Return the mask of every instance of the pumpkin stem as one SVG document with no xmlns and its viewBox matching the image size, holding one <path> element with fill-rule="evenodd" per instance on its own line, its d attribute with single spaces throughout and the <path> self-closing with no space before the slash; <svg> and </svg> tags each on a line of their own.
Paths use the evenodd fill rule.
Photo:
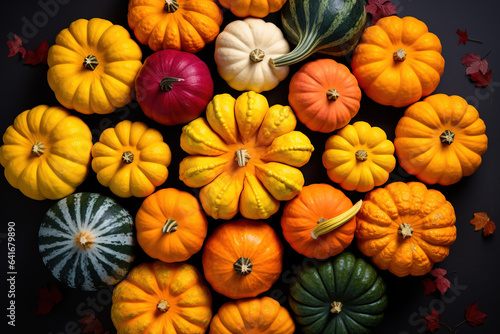
<svg viewBox="0 0 500 334">
<path fill-rule="evenodd" d="M 355 154 L 356 159 L 359 161 L 366 161 L 368 156 L 367 157 L 367 152 L 364 150 L 358 150 Z"/>
<path fill-rule="evenodd" d="M 454 141 L 455 134 L 451 131 L 449 130 L 445 130 L 440 136 L 441 142 L 443 143 L 452 144 Z"/>
<path fill-rule="evenodd" d="M 84 58 L 83 66 L 87 69 L 93 71 L 95 70 L 99 63 L 94 55 L 88 55 L 88 56 Z"/>
<path fill-rule="evenodd" d="M 342 308 L 343 304 L 342 302 L 335 301 L 331 303 L 331 308 L 330 312 L 333 313 L 340 313 Z"/>
<path fill-rule="evenodd" d="M 169 310 L 170 306 L 170 305 L 167 300 L 161 299 L 160 299 L 157 304 L 157 309 L 163 313 L 167 312 Z"/>
<path fill-rule="evenodd" d="M 168 234 L 177 231 L 178 225 L 177 221 L 172 219 L 168 219 L 162 228 L 162 232 Z"/>
<path fill-rule="evenodd" d="M 393 57 L 395 61 L 401 61 L 401 62 L 405 60 L 407 55 L 405 50 L 403 49 L 398 49 L 400 50 L 396 50 L 393 54 Z"/>
<path fill-rule="evenodd" d="M 83 250 L 87 250 L 90 249 L 92 244 L 94 243 L 94 239 L 92 234 L 86 231 L 81 231 L 76 235 L 75 240 L 75 245 Z"/>
<path fill-rule="evenodd" d="M 240 257 L 233 265 L 234 270 L 240 275 L 247 275 L 251 273 L 253 265 L 249 258 L 241 257 Z"/>
<path fill-rule="evenodd" d="M 308 57 L 310 54 L 311 48 L 315 45 L 313 45 L 318 39 L 317 33 L 311 33 L 308 37 L 301 39 L 294 49 L 290 52 L 286 54 L 279 56 L 276 58 L 269 58 L 269 64 L 276 67 L 292 65 L 301 61 Z"/>
<path fill-rule="evenodd" d="M 39 157 L 44 154 L 46 148 L 44 144 L 41 142 L 37 142 L 32 146 L 31 153 L 36 156 Z"/>
<path fill-rule="evenodd" d="M 265 56 L 265 52 L 262 50 L 257 48 L 250 52 L 249 56 L 251 60 L 255 63 L 262 62 Z"/>
<path fill-rule="evenodd" d="M 160 85 L 159 86 L 161 91 L 164 92 L 168 92 L 172 90 L 173 88 L 173 83 L 183 81 L 185 80 L 181 78 L 169 77 L 165 77 L 160 81 Z"/>
<path fill-rule="evenodd" d="M 121 158 L 123 163 L 128 164 L 132 163 L 134 159 L 134 155 L 131 151 L 127 151 L 123 153 L 122 158 Z"/>
<path fill-rule="evenodd" d="M 411 237 L 414 230 L 411 226 L 411 224 L 405 223 L 401 223 L 398 230 L 398 234 L 402 235 L 403 239 L 405 239 Z"/>
<path fill-rule="evenodd" d="M 169 13 L 172 13 L 176 11 L 179 7 L 178 0 L 165 0 L 164 9 L 165 10 Z"/>
<path fill-rule="evenodd" d="M 343 213 L 335 217 L 328 219 L 321 218 L 311 232 L 312 239 L 316 239 L 322 235 L 328 233 L 340 227 L 349 221 L 357 214 L 360 209 L 362 205 L 362 200 L 359 200 L 355 205 Z"/>
<path fill-rule="evenodd" d="M 328 100 L 332 101 L 330 100 L 336 101 L 339 97 L 340 96 L 337 90 L 335 89 L 329 89 L 326 93 Z"/>
<path fill-rule="evenodd" d="M 251 157 L 247 151 L 247 149 L 240 149 L 236 151 L 235 157 L 235 161 L 237 161 L 240 168 L 246 166 L 249 161 Z"/>
</svg>

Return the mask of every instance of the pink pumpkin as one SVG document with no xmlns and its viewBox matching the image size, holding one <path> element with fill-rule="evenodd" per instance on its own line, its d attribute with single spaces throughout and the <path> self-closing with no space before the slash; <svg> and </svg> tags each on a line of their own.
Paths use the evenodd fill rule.
<svg viewBox="0 0 500 334">
<path fill-rule="evenodd" d="M 195 55 L 190 53 L 171 49 L 156 52 L 147 58 L 139 72 L 135 82 L 137 100 L 146 116 L 163 125 L 173 125 L 186 123 L 198 117 L 204 110 L 213 95 L 213 81 L 207 65 Z"/>
</svg>

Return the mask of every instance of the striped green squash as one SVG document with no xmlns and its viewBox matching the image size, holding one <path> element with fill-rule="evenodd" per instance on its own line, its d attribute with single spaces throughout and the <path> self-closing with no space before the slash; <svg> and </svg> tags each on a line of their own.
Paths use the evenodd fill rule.
<svg viewBox="0 0 500 334">
<path fill-rule="evenodd" d="M 301 61 L 317 51 L 333 56 L 342 56 L 353 50 L 359 41 L 366 24 L 365 0 L 288 0 L 282 10 L 281 16 L 283 31 L 290 42 L 296 45 L 295 49 L 285 55 L 269 60 L 275 66 L 281 66 L 290 65 Z"/>
<path fill-rule="evenodd" d="M 118 283 L 128 272 L 134 259 L 134 249 L 136 243 L 133 232 L 134 225 L 132 217 L 127 211 L 111 198 L 94 193 L 77 193 L 66 197 L 59 201 L 47 211 L 40 226 L 38 238 L 39 244 L 39 251 L 45 264 L 56 278 L 71 287 L 87 291 L 94 291 L 100 288 Z"/>
</svg>

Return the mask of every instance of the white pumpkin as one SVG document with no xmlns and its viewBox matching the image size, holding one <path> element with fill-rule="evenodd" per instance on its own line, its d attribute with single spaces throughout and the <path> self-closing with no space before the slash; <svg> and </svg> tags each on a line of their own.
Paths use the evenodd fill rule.
<svg viewBox="0 0 500 334">
<path fill-rule="evenodd" d="M 241 91 L 252 91 L 259 92 L 271 90 L 277 86 L 279 82 L 285 79 L 289 72 L 289 66 L 275 67 L 269 63 L 269 59 L 288 53 L 290 49 L 288 42 L 279 28 L 271 22 L 266 22 L 261 19 L 247 18 L 229 23 L 216 39 L 214 56 L 219 74 L 232 88 Z"/>
</svg>

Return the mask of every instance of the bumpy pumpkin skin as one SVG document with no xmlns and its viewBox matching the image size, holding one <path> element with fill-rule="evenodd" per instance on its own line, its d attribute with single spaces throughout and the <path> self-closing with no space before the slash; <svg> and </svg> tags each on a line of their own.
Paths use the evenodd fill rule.
<svg viewBox="0 0 500 334">
<path fill-rule="evenodd" d="M 212 315 L 212 298 L 209 290 L 200 274 L 194 266 L 187 264 L 169 264 L 159 261 L 151 263 L 143 263 L 132 269 L 126 278 L 115 287 L 112 299 L 111 318 L 118 334 L 146 333 L 165 334 L 204 334 L 208 328 Z"/>
<path fill-rule="evenodd" d="M 3 136 L 3 144 L 0 148 L 0 163 L 5 168 L 4 172 L 7 180 L 14 188 L 18 189 L 26 196 L 34 200 L 53 199 L 59 199 L 73 193 L 78 186 L 83 182 L 88 174 L 92 144 L 92 136 L 89 128 L 82 120 L 60 107 L 51 107 L 44 105 L 39 105 L 30 110 L 24 111 L 15 118 L 13 125 L 9 126 Z"/>
<path fill-rule="evenodd" d="M 445 198 L 443 194 L 436 190 L 428 189 L 422 182 L 394 182 L 383 188 L 377 188 L 366 195 L 361 209 L 357 215 L 357 226 L 356 235 L 358 247 L 366 256 L 371 257 L 373 262 L 381 269 L 387 269 L 392 273 L 400 277 L 410 275 L 417 276 L 426 274 L 431 270 L 434 263 L 442 261 L 448 256 L 450 245 L 456 240 L 455 214 L 453 206 Z"/>
<path fill-rule="evenodd" d="M 486 127 L 477 110 L 462 98 L 458 96 L 448 96 L 444 94 L 435 94 L 410 106 L 398 123 L 394 142 L 399 163 L 410 174 L 414 175 L 420 180 L 428 184 L 435 184 L 448 185 L 456 183 L 464 176 L 468 176 L 474 173 L 483 161 L 481 157 L 487 148 L 488 140 L 485 134 Z"/>
<path fill-rule="evenodd" d="M 430 95 L 436 88 L 444 71 L 445 60 L 441 55 L 442 46 L 437 36 L 429 32 L 427 27 L 423 22 L 411 17 L 400 18 L 396 16 L 390 16 L 381 19 L 373 26 L 367 28 L 364 32 L 359 43 L 354 52 L 351 61 L 352 70 L 365 94 L 377 103 L 397 107 L 407 106 L 417 101 L 422 97 Z M 399 50 L 404 50 L 404 52 L 395 53 Z"/>
<path fill-rule="evenodd" d="M 361 93 L 357 80 L 346 66 L 331 59 L 321 59 L 309 62 L 302 66 L 299 71 L 294 74 L 290 82 L 288 100 L 298 119 L 313 131 L 328 133 L 343 127 L 356 115 L 360 107 Z"/>
<path fill-rule="evenodd" d="M 224 7 L 230 9 L 233 14 L 237 16 L 242 18 L 251 16 L 253 17 L 262 18 L 268 15 L 268 14 L 276 12 L 280 10 L 286 1 L 287 0 L 219 0 L 220 4 Z"/>
<path fill-rule="evenodd" d="M 50 47 L 47 60 L 49 67 L 47 77 L 49 85 L 54 92 L 58 101 L 65 107 L 86 114 L 108 114 L 132 101 L 135 78 L 142 64 L 142 51 L 124 27 L 118 25 L 114 25 L 108 20 L 94 18 L 90 20 L 79 19 L 70 24 L 69 28 L 62 30 L 57 36 L 54 45 Z M 85 64 L 87 58 L 89 63 Z"/>
<path fill-rule="evenodd" d="M 201 50 L 208 43 L 212 42 L 219 33 L 220 26 L 223 20 L 223 15 L 215 0 L 130 0 L 128 7 L 128 23 L 138 41 L 143 44 L 147 44 L 153 51 L 157 51 L 165 49 L 172 49 L 195 53 Z"/>
<path fill-rule="evenodd" d="M 145 197 L 153 193 L 156 187 L 164 183 L 168 176 L 167 168 L 171 161 L 171 152 L 169 146 L 163 141 L 163 137 L 159 131 L 148 127 L 145 123 L 126 120 L 117 124 L 115 128 L 108 128 L 102 132 L 99 141 L 92 148 L 92 167 L 97 176 L 99 182 L 110 189 L 115 195 L 125 198 L 133 196 L 138 197 Z"/>
<path fill-rule="evenodd" d="M 146 198 L 137 213 L 135 221 L 138 241 L 143 250 L 150 256 L 158 259 L 164 262 L 180 262 L 189 259 L 192 255 L 200 250 L 207 233 L 207 219 L 199 203 L 195 197 L 189 193 L 172 188 L 168 188 L 159 190 Z"/>
<path fill-rule="evenodd" d="M 327 170 L 329 178 L 334 182 L 339 183 L 343 189 L 351 191 L 365 192 L 383 184 L 388 180 L 389 174 L 395 168 L 396 162 L 394 155 L 395 148 L 391 141 L 387 139 L 385 132 L 380 127 L 372 127 L 366 122 L 361 121 L 348 125 L 341 129 L 327 140 L 322 158 L 323 165 Z"/>
<path fill-rule="evenodd" d="M 219 308 L 218 313 L 214 316 L 210 325 L 210 334 L 235 334 L 246 333 L 289 334 L 293 334 L 295 330 L 295 326 L 289 312 L 275 300 L 269 297 L 256 298 L 239 300 L 233 302 L 229 302 L 223 305 Z"/>
<path fill-rule="evenodd" d="M 190 155 L 182 160 L 179 167 L 179 177 L 187 186 L 196 188 L 202 187 L 199 198 L 206 214 L 216 219 L 230 219 L 240 212 L 247 219 L 266 219 L 279 210 L 279 201 L 290 200 L 300 192 L 304 183 L 303 175 L 298 168 L 307 163 L 314 149 L 309 140 L 302 132 L 294 131 L 296 119 L 290 107 L 278 105 L 270 107 L 265 97 L 252 91 L 241 94 L 236 100 L 228 94 L 216 95 L 208 105 L 206 111 L 207 118 L 198 118 L 183 127 L 180 142 L 181 148 Z"/>
</svg>

